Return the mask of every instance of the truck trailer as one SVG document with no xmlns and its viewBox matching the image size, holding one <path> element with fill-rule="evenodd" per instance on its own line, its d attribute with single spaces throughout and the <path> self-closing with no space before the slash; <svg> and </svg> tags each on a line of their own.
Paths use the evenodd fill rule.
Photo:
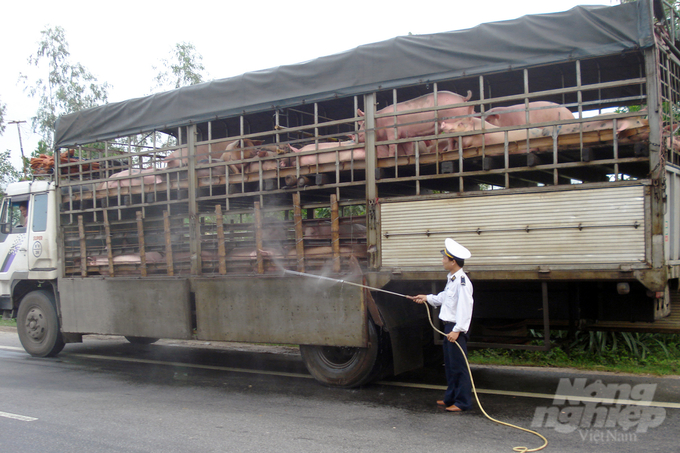
<svg viewBox="0 0 680 453">
<path fill-rule="evenodd" d="M 324 384 L 353 388 L 390 373 L 398 374 L 422 366 L 440 339 L 433 334 L 424 309 L 398 294 L 439 293 L 446 282 L 439 251 L 450 236 L 472 251 L 465 268 L 476 289 L 470 347 L 550 348 L 550 329 L 680 332 L 678 281 L 680 269 L 680 142 L 677 137 L 680 78 L 677 19 L 672 6 L 660 0 L 642 0 L 611 7 L 578 6 L 566 12 L 527 16 L 459 31 L 400 37 L 298 64 L 258 71 L 64 115 L 56 123 L 53 155 L 33 159 L 33 179 L 8 185 L 0 214 L 0 309 L 5 317 L 16 317 L 19 337 L 28 354 L 51 357 L 88 334 L 122 335 L 133 343 L 151 343 L 160 338 L 291 344 L 298 345 L 309 373 Z M 537 328 L 544 332 L 541 344 L 528 343 L 528 331 Z"/>
</svg>

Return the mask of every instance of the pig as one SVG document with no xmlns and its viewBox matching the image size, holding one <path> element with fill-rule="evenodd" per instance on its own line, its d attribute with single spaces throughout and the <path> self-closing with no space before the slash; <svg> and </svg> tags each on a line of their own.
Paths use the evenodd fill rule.
<svg viewBox="0 0 680 453">
<path fill-rule="evenodd" d="M 243 141 L 244 147 L 240 147 L 240 140 L 236 140 L 228 144 L 225 151 L 221 156 L 221 160 L 225 162 L 236 161 L 246 159 L 250 159 L 259 155 L 258 151 L 255 147 L 264 143 L 260 140 L 256 140 L 244 139 Z M 237 174 L 242 173 L 242 168 L 244 168 L 247 173 L 249 164 L 230 164 L 228 166 L 232 173 Z"/>
<path fill-rule="evenodd" d="M 293 148 L 294 152 L 299 153 L 310 152 L 318 150 L 318 153 L 305 155 L 299 158 L 301 166 L 329 163 L 333 163 L 336 161 L 335 152 L 336 148 L 353 146 L 359 144 L 353 140 L 339 142 L 326 142 L 306 145 L 298 149 Z M 365 147 L 341 150 L 340 149 L 338 159 L 341 163 L 352 160 L 365 160 Z M 388 145 L 378 145 L 376 148 L 376 154 L 378 158 L 384 158 L 389 157 Z M 289 164 L 294 167 L 294 161 Z"/>
<path fill-rule="evenodd" d="M 567 108 L 555 103 L 544 101 L 529 102 L 529 123 L 540 123 L 570 119 L 574 119 L 573 113 Z M 520 126 L 526 124 L 526 116 L 525 103 L 511 106 L 492 108 L 485 113 L 485 117 L 487 122 L 499 127 Z"/>
<path fill-rule="evenodd" d="M 208 160 L 208 158 L 216 159 L 221 157 L 229 145 L 235 142 L 226 140 L 225 141 L 215 142 L 210 145 L 200 145 L 196 147 L 196 157 Z M 176 150 L 165 158 L 164 160 L 167 164 L 167 168 L 177 168 L 188 165 L 188 148 L 181 148 Z"/>
<path fill-rule="evenodd" d="M 294 151 L 301 153 L 319 150 L 319 153 L 300 156 L 299 161 L 301 166 L 329 163 L 334 163 L 336 160 L 336 154 L 334 150 L 340 147 L 345 147 L 355 145 L 355 141 L 346 141 L 342 142 L 333 142 L 313 144 L 312 143 Z M 338 152 L 338 159 L 340 162 L 353 160 L 365 160 L 365 148 L 356 148 L 352 149 L 342 150 Z M 387 148 L 383 146 L 383 152 Z"/>
<path fill-rule="evenodd" d="M 390 116 L 376 119 L 376 141 L 394 140 L 422 136 L 433 135 L 435 131 L 435 110 L 417 113 L 396 115 L 397 131 L 395 135 L 394 117 Z M 395 105 L 397 112 L 434 107 L 434 94 L 430 93 Z M 442 106 L 467 102 L 472 96 L 472 92 L 468 91 L 467 98 L 448 91 L 439 91 L 437 95 L 437 105 Z M 436 118 L 444 119 L 474 114 L 474 106 L 462 106 L 464 107 L 448 108 L 436 111 Z M 402 155 L 414 155 L 414 148 L 412 142 L 398 145 L 389 145 L 389 157 L 401 152 Z M 383 108 L 377 112 L 378 115 L 394 113 L 394 105 Z M 359 142 L 365 142 L 364 122 L 362 120 L 358 137 Z M 359 109 L 358 116 L 365 117 L 364 112 Z"/>
<path fill-rule="evenodd" d="M 142 184 L 152 184 L 156 183 L 159 184 L 163 182 L 161 175 L 154 175 L 135 177 L 130 177 L 131 175 L 151 173 L 155 171 L 154 167 L 142 170 L 138 169 L 126 170 L 111 175 L 110 180 L 100 183 L 96 190 L 109 189 L 120 187 L 139 186 Z"/>
<path fill-rule="evenodd" d="M 449 150 L 455 150 L 457 141 L 462 139 L 462 148 L 486 146 L 505 143 L 505 132 L 501 131 L 494 132 L 499 127 L 484 121 L 484 130 L 492 130 L 484 134 L 470 135 L 462 137 L 450 137 Z M 444 133 L 463 133 L 473 131 L 482 130 L 482 119 L 470 117 L 452 122 L 442 122 L 440 130 Z M 507 131 L 508 137 L 508 142 L 513 142 L 530 138 L 540 137 L 545 135 L 543 129 L 523 129 Z"/>
</svg>

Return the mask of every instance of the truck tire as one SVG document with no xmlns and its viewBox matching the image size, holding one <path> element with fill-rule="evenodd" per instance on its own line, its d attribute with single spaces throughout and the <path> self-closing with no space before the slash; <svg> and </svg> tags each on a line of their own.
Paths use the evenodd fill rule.
<svg viewBox="0 0 680 453">
<path fill-rule="evenodd" d="M 148 345 L 154 343 L 158 341 L 158 338 L 145 337 L 129 336 L 125 336 L 125 339 L 130 343 L 134 345 Z"/>
<path fill-rule="evenodd" d="M 23 347 L 32 356 L 39 357 L 56 356 L 64 347 L 64 342 L 60 330 L 54 296 L 51 292 L 42 290 L 28 292 L 21 300 L 17 315 L 17 331 Z"/>
<path fill-rule="evenodd" d="M 322 383 L 342 388 L 351 388 L 360 386 L 369 382 L 377 377 L 382 367 L 382 358 L 380 354 L 380 339 L 375 325 L 369 320 L 369 340 L 367 348 L 339 347 L 312 345 L 300 345 L 301 356 L 308 370 L 316 380 Z"/>
</svg>

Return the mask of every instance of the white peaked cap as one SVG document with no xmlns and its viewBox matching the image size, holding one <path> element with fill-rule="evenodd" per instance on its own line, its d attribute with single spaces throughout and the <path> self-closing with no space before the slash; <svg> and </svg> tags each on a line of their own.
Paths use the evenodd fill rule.
<svg viewBox="0 0 680 453">
<path fill-rule="evenodd" d="M 471 254 L 469 250 L 465 247 L 458 243 L 454 240 L 448 237 L 445 241 L 445 249 L 440 252 L 448 257 L 453 259 L 455 258 L 464 260 L 470 258 Z"/>
</svg>

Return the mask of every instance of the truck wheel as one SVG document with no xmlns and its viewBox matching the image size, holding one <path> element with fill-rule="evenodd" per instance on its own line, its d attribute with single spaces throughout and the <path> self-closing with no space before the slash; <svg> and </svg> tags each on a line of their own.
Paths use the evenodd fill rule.
<svg viewBox="0 0 680 453">
<path fill-rule="evenodd" d="M 59 323 L 53 293 L 43 290 L 38 290 L 27 293 L 22 299 L 17 314 L 17 331 L 23 347 L 31 356 L 40 357 L 55 356 L 64 348 L 64 342 L 60 332 Z"/>
<path fill-rule="evenodd" d="M 369 321 L 369 343 L 368 348 L 338 347 L 311 345 L 300 345 L 301 356 L 308 370 L 316 380 L 322 383 L 343 388 L 350 388 L 360 386 L 377 377 L 382 365 L 380 354 L 380 340 L 376 328 L 373 323 Z"/>
<path fill-rule="evenodd" d="M 136 345 L 146 345 L 154 343 L 159 340 L 157 339 L 159 338 L 142 337 L 130 336 L 125 336 L 125 339 L 130 343 Z"/>
</svg>

